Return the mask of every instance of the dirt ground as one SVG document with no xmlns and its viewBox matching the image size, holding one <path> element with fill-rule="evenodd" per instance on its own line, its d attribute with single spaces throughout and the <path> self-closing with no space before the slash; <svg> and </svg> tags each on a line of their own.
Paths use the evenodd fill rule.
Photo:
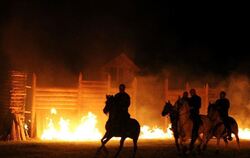
<svg viewBox="0 0 250 158">
<path fill-rule="evenodd" d="M 0 142 L 0 158 L 93 158 L 95 154 L 96 150 L 100 144 L 99 142 L 52 142 L 30 141 L 24 142 Z M 135 158 L 169 158 L 182 157 L 177 154 L 174 144 L 173 140 L 139 140 L 138 148 L 138 152 Z M 250 141 L 241 141 L 241 148 L 238 152 L 234 141 L 230 143 L 227 149 L 225 149 L 225 145 L 221 142 L 221 150 L 218 155 L 215 153 L 216 149 L 214 139 L 209 144 L 208 148 L 205 152 L 200 155 L 194 154 L 185 157 L 216 158 L 216 157 L 235 158 L 250 158 Z M 126 141 L 124 148 L 120 154 L 119 158 L 129 158 L 132 153 L 132 141 Z M 113 140 L 106 145 L 109 151 L 109 158 L 113 157 L 119 145 L 119 141 Z M 104 153 L 101 153 L 100 158 L 105 157 Z"/>
</svg>

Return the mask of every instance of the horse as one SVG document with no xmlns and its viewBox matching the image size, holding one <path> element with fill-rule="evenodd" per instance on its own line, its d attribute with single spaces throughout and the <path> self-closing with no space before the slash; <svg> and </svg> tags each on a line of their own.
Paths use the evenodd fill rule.
<svg viewBox="0 0 250 158">
<path fill-rule="evenodd" d="M 208 137 L 207 142 L 214 136 L 216 137 L 217 141 L 217 147 L 216 152 L 219 152 L 219 148 L 220 140 L 222 137 L 225 143 L 227 147 L 227 145 L 228 145 L 226 128 L 225 127 L 223 122 L 217 109 L 215 104 L 209 103 L 207 114 L 208 118 L 213 122 L 213 127 L 209 136 Z M 240 142 L 238 134 L 238 125 L 236 121 L 233 117 L 229 117 L 228 120 L 230 124 L 231 128 L 231 131 L 235 136 L 238 148 L 238 151 L 240 148 Z"/>
<path fill-rule="evenodd" d="M 115 158 L 117 158 L 119 154 L 123 147 L 125 139 L 127 138 L 131 138 L 133 141 L 134 148 L 133 151 L 132 158 L 134 158 L 136 154 L 137 148 L 137 142 L 139 137 L 140 131 L 140 126 L 139 122 L 135 119 L 129 118 L 128 122 L 127 120 L 126 129 L 124 130 L 120 130 L 114 129 L 118 127 L 112 124 L 115 122 L 111 120 L 115 120 L 118 114 L 116 114 L 115 107 L 114 96 L 112 95 L 107 95 L 106 98 L 105 106 L 103 110 L 103 111 L 105 114 L 109 114 L 109 118 L 105 126 L 106 132 L 101 140 L 101 146 L 97 151 L 96 155 L 98 155 L 103 148 L 105 149 L 106 153 L 108 153 L 107 149 L 105 148 L 105 144 L 113 137 L 121 137 L 120 141 L 120 145 L 118 150 L 115 155 Z"/>
<path fill-rule="evenodd" d="M 165 103 L 167 104 L 165 104 L 161 114 L 163 117 L 167 115 L 171 116 L 170 117 L 170 121 L 172 125 L 171 129 L 172 129 L 175 141 L 175 144 L 178 152 L 180 152 L 180 148 L 178 138 L 179 140 L 178 130 L 177 132 L 178 128 L 177 130 L 178 125 L 177 127 L 178 112 L 177 107 L 172 105 L 169 100 L 168 102 Z"/>
<path fill-rule="evenodd" d="M 181 103 L 177 101 L 174 106 L 168 101 L 165 105 L 163 110 L 162 112 L 162 116 L 164 116 L 168 114 L 170 114 L 170 119 L 172 124 L 174 137 L 175 139 L 175 143 L 178 151 L 182 151 L 185 155 L 187 147 L 182 143 L 185 143 L 187 139 L 191 138 L 192 134 L 193 121 L 190 118 L 190 108 L 187 102 L 183 102 L 183 104 L 179 104 Z M 198 144 L 197 149 L 200 151 L 202 145 L 205 146 L 207 136 L 212 126 L 210 125 L 212 125 L 209 119 L 204 115 L 200 115 L 202 122 L 202 124 L 200 125 L 198 133 L 199 133 L 198 139 L 200 143 Z M 200 134 L 203 134 L 203 137 L 200 136 Z"/>
<path fill-rule="evenodd" d="M 181 105 L 179 105 L 179 114 L 178 127 L 178 131 L 180 139 L 180 145 L 185 149 L 186 147 L 182 144 L 185 143 L 187 139 L 192 137 L 192 134 L 193 122 L 190 117 L 190 107 L 188 104 L 188 102 L 185 102 Z M 201 147 L 206 146 L 208 136 L 210 132 L 212 125 L 212 124 L 209 118 L 205 115 L 200 115 L 201 122 L 198 130 L 198 134 L 199 134 L 197 139 L 199 142 L 198 146 L 197 147 L 198 151 L 200 152 Z M 190 143 L 189 150 L 192 151 L 192 146 L 194 145 Z M 202 138 L 201 136 L 202 133 Z M 204 147 L 203 149 L 205 149 Z"/>
</svg>

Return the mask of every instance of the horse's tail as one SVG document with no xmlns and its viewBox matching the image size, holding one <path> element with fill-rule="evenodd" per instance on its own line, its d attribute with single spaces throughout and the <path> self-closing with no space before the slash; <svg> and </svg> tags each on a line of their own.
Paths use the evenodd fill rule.
<svg viewBox="0 0 250 158">
<path fill-rule="evenodd" d="M 229 116 L 228 119 L 229 122 L 231 126 L 232 130 L 232 131 L 234 134 L 238 134 L 238 129 L 239 131 L 238 126 L 238 125 L 235 119 L 234 118 Z"/>
<path fill-rule="evenodd" d="M 238 125 L 236 121 L 233 117 L 229 116 L 228 119 L 231 124 L 237 124 Z"/>
</svg>

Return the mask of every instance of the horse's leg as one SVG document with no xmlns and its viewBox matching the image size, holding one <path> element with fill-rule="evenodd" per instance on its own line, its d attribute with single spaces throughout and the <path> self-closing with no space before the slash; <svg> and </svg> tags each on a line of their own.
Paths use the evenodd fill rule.
<svg viewBox="0 0 250 158">
<path fill-rule="evenodd" d="M 239 151 L 240 149 L 240 142 L 238 134 L 235 134 L 237 144 L 238 148 Z"/>
<path fill-rule="evenodd" d="M 198 143 L 196 150 L 197 148 L 198 153 L 201 153 L 201 147 L 203 143 L 204 139 L 205 138 L 202 139 L 199 135 L 197 139 L 199 143 L 199 145 Z"/>
<path fill-rule="evenodd" d="M 187 148 L 184 144 L 183 145 L 184 141 L 182 137 L 180 139 L 180 143 L 181 151 L 183 155 L 186 155 L 187 149 Z"/>
<path fill-rule="evenodd" d="M 206 150 L 207 146 L 207 145 L 209 141 L 213 136 L 213 133 L 210 133 L 210 131 L 206 134 L 208 135 L 204 135 L 204 138 L 201 146 L 201 150 L 204 151 Z"/>
<path fill-rule="evenodd" d="M 204 137 L 201 149 L 202 149 L 203 152 L 206 148 L 209 141 L 213 136 L 213 131 L 211 130 L 209 130 L 207 134 L 204 134 Z"/>
<path fill-rule="evenodd" d="M 99 154 L 103 148 L 106 154 L 108 154 L 108 152 L 105 146 L 105 145 L 112 137 L 113 136 L 108 136 L 107 131 L 104 136 L 101 140 L 102 145 L 101 145 L 100 149 L 99 147 L 96 153 L 96 158 L 98 154 L 99 156 Z"/>
<path fill-rule="evenodd" d="M 175 144 L 178 152 L 180 152 L 180 148 L 178 140 L 179 136 L 176 130 L 172 132 L 174 133 Z"/>
<path fill-rule="evenodd" d="M 123 148 L 124 142 L 126 138 L 124 137 L 122 137 L 120 141 L 120 145 L 118 150 L 114 158 L 117 158 L 122 148 Z"/>
<path fill-rule="evenodd" d="M 107 131 L 103 137 L 102 136 L 101 143 L 103 143 L 105 141 L 103 140 L 107 138 Z"/>
<path fill-rule="evenodd" d="M 175 141 L 176 147 L 178 152 L 180 152 L 180 148 L 178 140 L 178 137 L 175 136 L 174 139 L 175 137 Z"/>
<path fill-rule="evenodd" d="M 217 137 L 217 144 L 216 149 L 216 153 L 219 153 L 219 147 L 220 141 L 220 137 Z"/>
<path fill-rule="evenodd" d="M 138 137 L 136 138 L 134 138 L 133 141 L 134 148 L 132 158 L 135 158 L 136 153 L 137 149 L 137 145 Z"/>
<path fill-rule="evenodd" d="M 227 137 L 223 137 L 223 139 L 225 143 L 225 147 L 227 148 L 228 146 L 228 142 Z"/>
</svg>

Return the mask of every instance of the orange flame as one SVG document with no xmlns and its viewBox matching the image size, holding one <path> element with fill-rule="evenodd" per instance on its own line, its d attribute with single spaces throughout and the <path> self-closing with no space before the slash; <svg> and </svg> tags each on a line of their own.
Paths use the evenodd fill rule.
<svg viewBox="0 0 250 158">
<path fill-rule="evenodd" d="M 55 128 L 55 120 L 54 120 L 50 118 L 46 129 L 44 129 L 43 133 L 40 138 L 43 140 L 53 140 L 74 141 L 98 141 L 100 140 L 102 135 L 103 135 L 96 126 L 97 122 L 97 118 L 93 113 L 89 112 L 86 116 L 83 116 L 81 120 L 79 125 L 75 128 L 71 129 L 70 126 L 70 120 L 61 117 L 59 123 L 58 121 L 59 128 Z M 141 134 L 139 138 L 142 139 L 173 139 L 173 135 L 170 123 L 168 127 L 165 132 L 164 130 L 158 127 L 156 127 L 150 128 L 149 126 L 145 125 L 141 127 Z M 242 139 L 246 139 L 250 140 L 250 129 L 248 128 L 239 128 L 239 138 Z M 54 107 L 50 110 L 52 115 L 56 115 L 57 111 Z"/>
<path fill-rule="evenodd" d="M 96 127 L 96 123 L 97 123 L 96 117 L 93 113 L 89 112 L 87 116 L 82 117 L 81 122 L 73 131 L 69 128 L 70 122 L 70 120 L 65 120 L 65 119 L 61 117 L 59 123 L 59 129 L 56 129 L 54 124 L 54 120 L 50 119 L 49 120 L 48 126 L 47 129 L 44 130 L 42 135 L 41 138 L 43 140 L 58 140 L 71 141 L 75 141 L 88 140 L 86 141 L 100 140 L 100 139 L 102 135 Z M 56 110 L 51 110 L 51 113 L 56 114 Z"/>
<path fill-rule="evenodd" d="M 151 128 L 148 126 L 145 125 L 141 127 L 141 133 L 140 138 L 143 139 L 168 139 L 173 138 L 173 136 L 172 132 L 170 128 L 171 128 L 171 125 L 169 125 L 166 132 L 164 132 L 161 128 L 155 127 Z"/>
<path fill-rule="evenodd" d="M 245 139 L 250 140 L 250 129 L 248 128 L 246 128 L 242 129 L 244 128 L 239 128 L 239 134 L 238 132 L 239 136 L 240 139 Z"/>
</svg>

